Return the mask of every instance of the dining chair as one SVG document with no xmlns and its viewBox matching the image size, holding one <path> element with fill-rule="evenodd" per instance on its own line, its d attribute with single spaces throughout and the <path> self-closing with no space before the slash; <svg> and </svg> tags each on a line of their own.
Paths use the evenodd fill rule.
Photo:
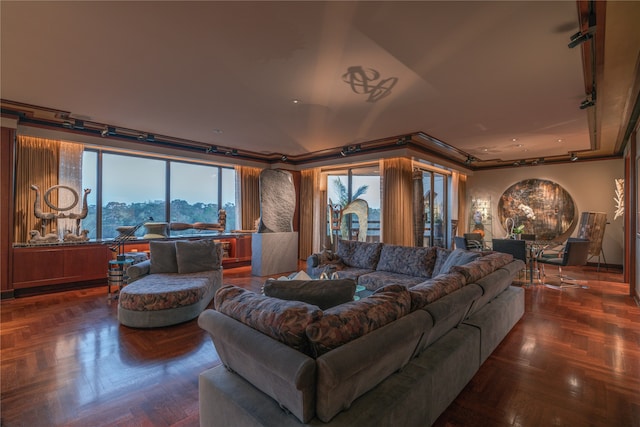
<svg viewBox="0 0 640 427">
<path fill-rule="evenodd" d="M 525 240 L 505 239 L 492 239 L 492 246 L 494 251 L 510 254 L 516 259 L 520 259 L 525 263 L 524 274 L 526 281 L 527 272 L 530 260 L 527 256 L 527 243 Z M 530 276 L 530 284 L 533 284 L 533 273 Z M 522 274 L 521 270 L 518 275 Z"/>
<path fill-rule="evenodd" d="M 537 257 L 537 261 L 542 267 L 541 271 L 543 278 L 546 278 L 545 265 L 553 265 L 558 267 L 558 276 L 561 284 L 557 285 L 548 283 L 543 283 L 548 287 L 559 290 L 571 287 L 580 287 L 587 288 L 580 285 L 586 281 L 577 280 L 563 274 L 562 268 L 568 266 L 579 266 L 586 265 L 589 255 L 589 249 L 590 241 L 586 239 L 569 238 L 564 248 L 560 253 L 558 257 L 548 258 L 541 254 Z"/>
</svg>

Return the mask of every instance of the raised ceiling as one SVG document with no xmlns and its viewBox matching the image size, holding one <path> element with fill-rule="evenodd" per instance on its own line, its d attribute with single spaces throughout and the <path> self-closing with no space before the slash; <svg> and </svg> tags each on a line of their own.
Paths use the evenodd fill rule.
<svg viewBox="0 0 640 427">
<path fill-rule="evenodd" d="M 557 156 L 568 158 L 571 152 L 597 157 L 620 156 L 620 132 L 636 97 L 628 94 L 636 78 L 640 33 L 634 26 L 640 18 L 639 2 L 611 2 L 606 5 L 607 28 L 602 15 L 596 33 L 607 52 L 609 78 L 599 86 L 596 107 L 579 109 L 588 94 L 582 58 L 596 38 L 574 49 L 566 47 L 571 35 L 581 29 L 588 3 L 571 1 L 423 2 L 30 2 L 1 1 L 1 94 L 4 104 L 15 102 L 69 113 L 73 117 L 104 124 L 261 154 L 303 158 L 341 147 L 421 132 L 471 155 L 487 165 L 512 164 L 514 160 Z M 605 139 L 596 130 L 609 131 Z M 613 48 L 604 44 L 618 40 Z"/>
</svg>

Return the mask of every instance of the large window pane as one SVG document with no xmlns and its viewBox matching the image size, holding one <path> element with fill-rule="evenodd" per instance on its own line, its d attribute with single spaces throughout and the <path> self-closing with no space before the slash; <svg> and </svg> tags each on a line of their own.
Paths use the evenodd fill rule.
<svg viewBox="0 0 640 427">
<path fill-rule="evenodd" d="M 116 228 L 120 226 L 130 226 L 139 224 L 149 217 L 153 217 L 154 221 L 166 222 L 165 213 L 165 198 L 166 162 L 162 160 L 116 154 L 105 153 L 103 157 L 102 180 L 103 184 L 102 215 L 102 238 L 108 239 L 118 236 Z M 144 234 L 144 228 L 136 234 Z"/>
<path fill-rule="evenodd" d="M 221 168 L 222 179 L 221 192 L 221 203 L 226 212 L 226 225 L 225 230 L 228 231 L 236 229 L 236 214 L 235 191 L 235 187 L 236 173 L 234 169 L 230 168 Z"/>
<path fill-rule="evenodd" d="M 170 193 L 171 197 L 170 210 L 170 222 L 189 225 L 197 222 L 208 223 L 216 223 L 218 219 L 218 193 L 219 167 L 177 162 L 171 162 L 170 171 Z M 181 230 L 172 231 L 172 235 L 190 235 L 203 232 L 192 228 Z"/>
</svg>

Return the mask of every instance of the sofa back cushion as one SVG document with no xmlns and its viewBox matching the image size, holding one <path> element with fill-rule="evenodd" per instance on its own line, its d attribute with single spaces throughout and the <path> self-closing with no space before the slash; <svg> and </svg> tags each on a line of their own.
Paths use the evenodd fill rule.
<svg viewBox="0 0 640 427">
<path fill-rule="evenodd" d="M 375 270 L 379 260 L 382 247 L 382 243 L 370 243 L 346 240 L 338 240 L 338 248 L 337 253 L 345 265 L 358 268 Z"/>
<path fill-rule="evenodd" d="M 408 314 L 411 308 L 411 302 L 409 291 L 402 285 L 390 285 L 380 289 L 370 296 L 359 300 L 339 305 L 325 311 L 321 319 L 307 326 L 306 333 L 311 343 L 316 357 L 326 353 L 342 345 L 365 335 Z"/>
<path fill-rule="evenodd" d="M 214 303 L 216 310 L 293 348 L 306 354 L 311 354 L 311 349 L 305 331 L 308 326 L 322 318 L 323 312 L 316 306 L 297 301 L 290 301 L 267 297 L 235 286 L 228 286 L 221 287 L 215 294 Z"/>
<path fill-rule="evenodd" d="M 411 300 L 411 310 L 414 311 L 423 308 L 429 304 L 463 287 L 466 283 L 465 276 L 457 272 L 451 272 L 453 273 L 441 274 L 430 279 L 422 283 L 409 288 Z"/>
<path fill-rule="evenodd" d="M 264 286 L 264 295 L 286 300 L 300 301 L 315 305 L 324 310 L 353 300 L 355 294 L 356 284 L 355 280 L 351 279 L 339 279 L 337 280 L 267 280 Z"/>
<path fill-rule="evenodd" d="M 197 240 L 193 241 L 175 241 L 175 249 L 178 271 L 179 274 L 193 273 L 220 269 L 222 260 L 222 244 L 211 240 Z"/>
<path fill-rule="evenodd" d="M 149 245 L 150 247 L 150 274 L 167 273 L 178 273 L 178 266 L 177 262 L 175 241 L 150 241 Z"/>
<path fill-rule="evenodd" d="M 448 257 L 452 252 L 452 250 L 444 248 L 439 247 L 435 247 L 436 253 L 436 258 L 433 271 L 432 276 L 436 276 L 439 275 L 445 262 Z"/>
<path fill-rule="evenodd" d="M 450 272 L 457 272 L 465 276 L 466 282 L 467 284 L 474 283 L 501 267 L 507 264 L 513 260 L 513 256 L 509 254 L 496 253 L 484 256 L 462 265 L 455 265 L 450 268 Z"/>
<path fill-rule="evenodd" d="M 445 274 L 449 273 L 452 267 L 466 264 L 474 260 L 482 255 L 480 252 L 469 251 L 462 249 L 456 249 L 450 253 L 443 264 L 438 274 Z"/>
<path fill-rule="evenodd" d="M 435 247 L 414 247 L 385 244 L 382 248 L 379 261 L 377 265 L 377 270 L 403 274 L 418 277 L 431 278 L 436 259 L 436 251 Z"/>
</svg>

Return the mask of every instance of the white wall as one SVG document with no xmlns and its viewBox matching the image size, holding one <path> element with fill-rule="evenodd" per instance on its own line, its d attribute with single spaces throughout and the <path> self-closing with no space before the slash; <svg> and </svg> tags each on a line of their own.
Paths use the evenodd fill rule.
<svg viewBox="0 0 640 427">
<path fill-rule="evenodd" d="M 614 160 L 588 161 L 555 165 L 544 165 L 517 167 L 498 170 L 479 171 L 468 177 L 467 186 L 467 198 L 490 196 L 492 205 L 492 229 L 494 237 L 503 237 L 506 233 L 503 226 L 499 223 L 497 209 L 498 202 L 504 191 L 516 182 L 527 179 L 545 179 L 555 182 L 563 187 L 572 196 L 578 213 L 585 211 L 605 212 L 609 223 L 606 227 L 603 242 L 603 250 L 607 263 L 612 264 L 623 265 L 623 221 L 621 217 L 614 221 L 615 205 L 615 178 L 624 178 L 624 159 L 618 159 Z M 593 257 L 589 262 L 597 262 L 597 258 Z M 572 235 L 577 235 L 577 226 Z M 579 213 L 575 223 L 579 223 Z"/>
</svg>

